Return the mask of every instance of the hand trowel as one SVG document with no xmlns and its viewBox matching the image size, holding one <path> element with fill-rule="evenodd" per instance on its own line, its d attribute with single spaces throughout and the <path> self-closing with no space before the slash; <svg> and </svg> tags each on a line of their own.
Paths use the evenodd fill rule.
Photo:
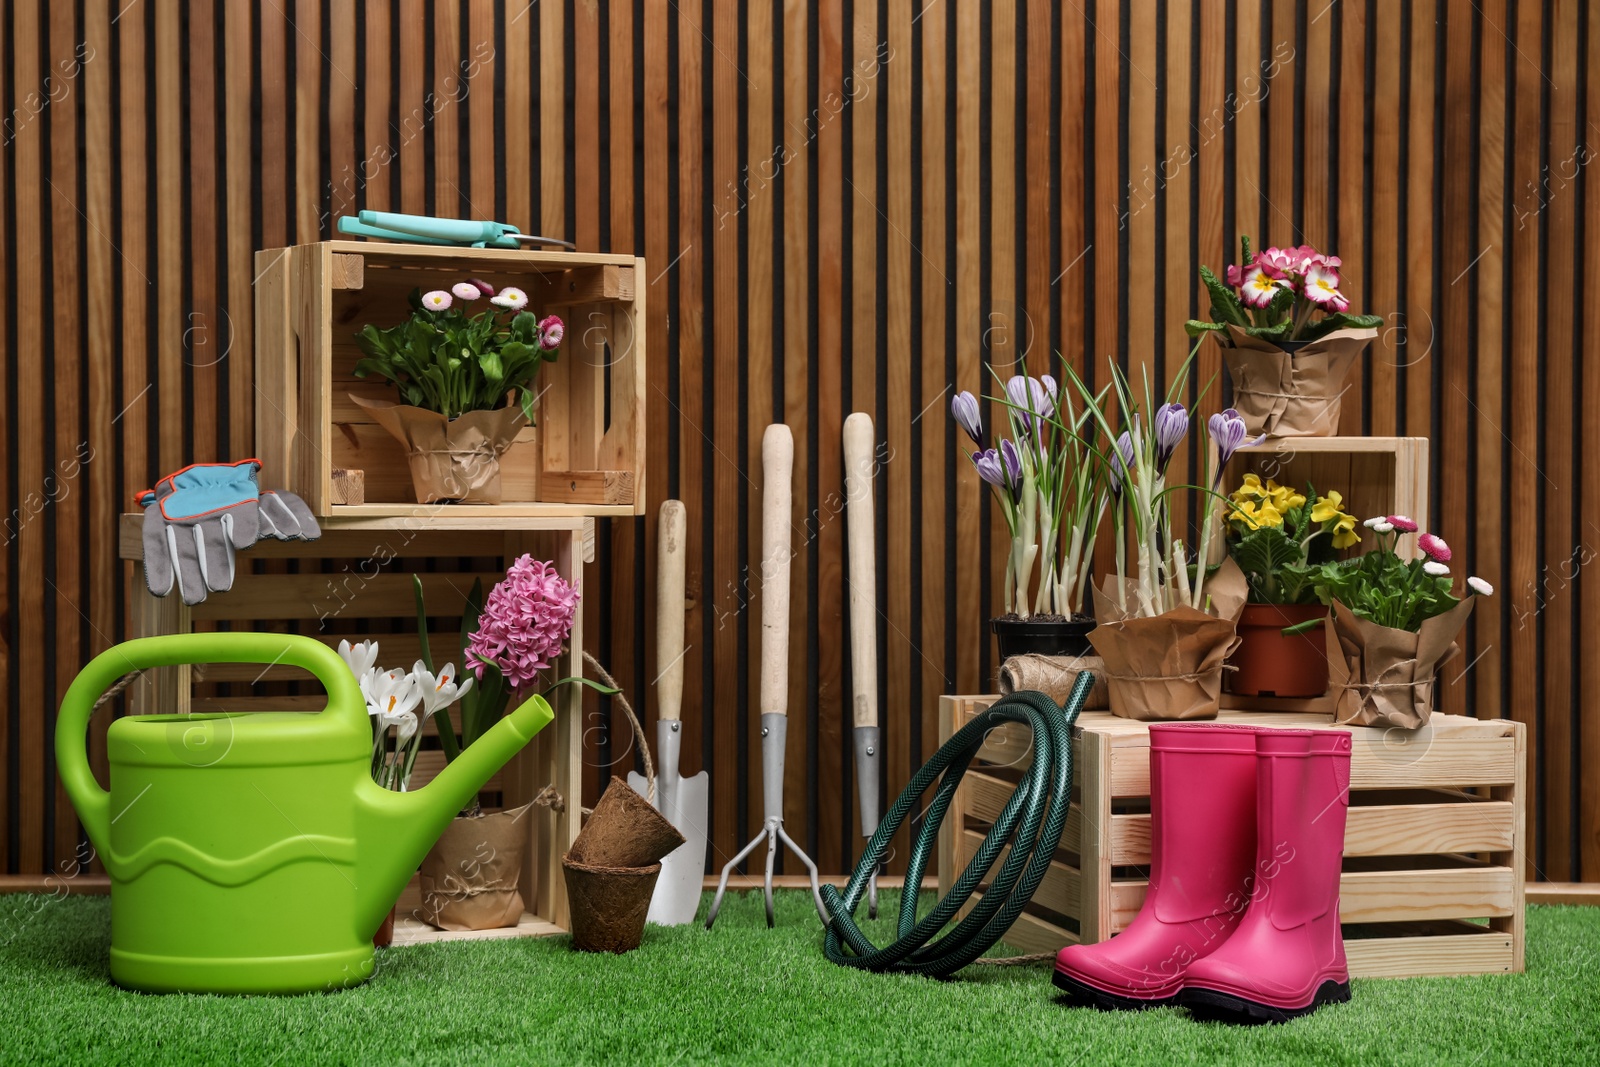
<svg viewBox="0 0 1600 1067">
<path fill-rule="evenodd" d="M 687 842 L 666 856 L 650 904 L 647 920 L 660 925 L 682 925 L 693 921 L 700 901 L 707 843 L 708 775 L 704 770 L 690 778 L 679 777 L 683 675 L 685 606 L 686 510 L 682 501 L 670 500 L 663 504 L 659 520 L 658 543 L 656 658 L 658 667 L 657 692 L 658 715 L 656 745 L 657 770 L 655 806 L 684 836 Z M 648 783 L 642 775 L 629 772 L 628 783 L 637 792 L 648 797 Z"/>
</svg>

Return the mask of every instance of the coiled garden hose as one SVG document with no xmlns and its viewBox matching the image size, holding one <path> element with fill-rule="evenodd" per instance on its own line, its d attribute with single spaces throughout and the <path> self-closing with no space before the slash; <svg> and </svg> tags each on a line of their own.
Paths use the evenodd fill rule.
<svg viewBox="0 0 1600 1067">
<path fill-rule="evenodd" d="M 830 915 L 824 945 L 827 958 L 838 964 L 879 972 L 901 972 L 943 978 L 973 962 L 997 943 L 1023 910 L 1047 872 L 1067 822 L 1073 771 L 1071 729 L 1094 682 L 1090 672 L 1081 672 L 1064 708 L 1043 693 L 1026 690 L 1003 698 L 962 727 L 913 777 L 872 836 L 843 894 L 828 884 L 820 892 Z M 939 829 L 961 780 L 990 730 L 1006 722 L 1032 727 L 1032 759 L 1018 786 L 967 866 L 942 899 L 920 921 L 916 918 L 918 890 L 930 856 L 936 848 Z M 896 942 L 881 948 L 871 943 L 852 918 L 869 880 L 908 813 L 937 778 L 940 783 L 912 846 L 900 902 Z M 931 940 L 968 901 L 1008 843 L 1011 850 L 979 903 L 946 936 Z"/>
</svg>

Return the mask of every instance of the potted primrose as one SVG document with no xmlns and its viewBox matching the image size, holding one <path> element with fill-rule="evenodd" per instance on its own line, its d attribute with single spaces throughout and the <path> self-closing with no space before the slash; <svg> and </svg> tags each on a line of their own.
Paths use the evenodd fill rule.
<svg viewBox="0 0 1600 1067">
<path fill-rule="evenodd" d="M 529 299 L 522 290 L 509 286 L 498 289 L 479 279 L 456 282 L 449 290 L 412 291 L 408 298 L 412 313 L 406 321 L 382 330 L 368 323 L 355 337 L 364 356 L 354 367 L 356 377 L 380 376 L 399 391 L 403 404 L 350 396 L 405 448 L 418 503 L 453 502 L 498 504 L 501 500 L 500 458 L 511 447 L 523 426 L 533 422 L 535 396 L 532 386 L 543 363 L 556 361 L 564 335 L 564 325 L 556 315 L 540 318 L 526 309 Z M 482 299 L 486 305 L 474 315 L 467 308 Z"/>
<path fill-rule="evenodd" d="M 1349 299 L 1341 292 L 1340 259 L 1306 245 L 1253 252 L 1248 237 L 1241 237 L 1241 263 L 1228 266 L 1221 281 L 1205 266 L 1199 272 L 1211 298 L 1210 321 L 1190 320 L 1184 326 L 1191 337 L 1214 336 L 1223 349 L 1224 363 L 1233 382 L 1234 402 L 1250 433 L 1277 436 L 1332 436 L 1337 432 L 1343 383 L 1357 356 L 1377 335 L 1381 317 L 1349 313 Z"/>
<path fill-rule="evenodd" d="M 1003 396 L 990 398 L 1005 408 L 1009 433 L 994 447 L 984 448 L 979 402 L 971 392 L 959 392 L 952 402 L 952 416 L 978 447 L 970 456 L 981 480 L 990 486 L 1006 520 L 1010 536 L 1005 572 L 1004 613 L 991 620 L 1001 662 L 1022 654 L 1083 657 L 1091 652 L 1088 636 L 1097 624 L 1085 610 L 1093 545 L 1109 499 L 1100 459 L 1088 441 L 1094 433 L 1093 398 L 1081 409 L 1050 375 L 1035 377 L 1017 375 L 1004 382 Z"/>
<path fill-rule="evenodd" d="M 1329 677 L 1325 635 L 1315 625 L 1327 617 L 1328 608 L 1318 600 L 1310 577 L 1314 566 L 1332 560 L 1334 552 L 1359 543 L 1355 517 L 1343 511 L 1342 495 L 1334 490 L 1320 496 L 1309 484 L 1304 493 L 1268 479 L 1264 486 L 1256 474 L 1245 474 L 1241 485 L 1229 495 L 1231 507 L 1226 516 L 1227 553 L 1244 574 L 1250 594 L 1238 620 L 1239 645 L 1228 662 L 1233 669 L 1225 684 L 1230 692 L 1242 695 L 1284 697 L 1319 697 L 1328 690 Z"/>
<path fill-rule="evenodd" d="M 1423 532 L 1417 540 L 1422 556 L 1407 560 L 1397 554 L 1396 543 L 1401 535 L 1418 531 L 1418 523 L 1404 515 L 1370 518 L 1363 524 L 1377 536 L 1375 549 L 1345 560 L 1306 566 L 1303 580 L 1311 584 L 1320 600 L 1332 608 L 1332 625 L 1327 644 L 1338 700 L 1335 710 L 1339 723 L 1412 729 L 1426 725 L 1431 715 L 1437 669 L 1459 651 L 1454 642 L 1472 612 L 1474 597 L 1493 595 L 1493 585 L 1478 576 L 1467 577 L 1465 595 L 1455 596 L 1450 569 L 1452 551 L 1442 538 Z"/>
</svg>

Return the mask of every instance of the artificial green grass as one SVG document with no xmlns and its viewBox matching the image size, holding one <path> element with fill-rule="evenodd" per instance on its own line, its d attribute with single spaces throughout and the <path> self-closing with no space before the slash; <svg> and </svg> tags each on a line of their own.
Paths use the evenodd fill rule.
<svg viewBox="0 0 1600 1067">
<path fill-rule="evenodd" d="M 648 928 L 641 950 L 619 957 L 571 953 L 566 938 L 463 942 L 385 950 L 373 979 L 358 989 L 293 997 L 152 996 L 119 990 L 108 982 L 109 902 L 104 898 L 0 897 L 0 1062 L 275 1064 L 694 1062 L 721 1060 L 774 1064 L 863 1063 L 1169 1064 L 1174 1063 L 1379 1064 L 1595 1063 L 1600 1060 L 1600 908 L 1529 908 L 1526 974 L 1446 979 L 1356 980 L 1351 1001 L 1285 1025 L 1249 1029 L 1193 1022 L 1181 1009 L 1112 1014 L 1061 1006 L 1044 967 L 970 967 L 951 981 L 865 974 L 827 963 L 809 893 L 780 892 L 777 929 L 766 930 L 759 894 L 730 896 L 715 927 Z M 888 941 L 897 894 L 885 891 L 874 939 Z"/>
</svg>

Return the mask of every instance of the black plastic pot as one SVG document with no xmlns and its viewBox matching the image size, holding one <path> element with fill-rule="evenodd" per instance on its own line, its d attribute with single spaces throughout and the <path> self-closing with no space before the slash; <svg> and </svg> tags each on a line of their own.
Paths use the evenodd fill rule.
<svg viewBox="0 0 1600 1067">
<path fill-rule="evenodd" d="M 1295 355 L 1302 349 L 1308 345 L 1314 343 L 1314 339 L 1306 339 L 1304 340 L 1275 340 L 1271 343 L 1291 356 Z"/>
<path fill-rule="evenodd" d="M 1092 649 L 1087 637 L 1097 624 L 1093 618 L 1066 621 L 1039 621 L 1032 619 L 996 618 L 991 620 L 991 629 L 995 633 L 1001 662 L 1013 656 L 1030 653 L 1065 656 L 1080 656 L 1092 654 Z"/>
</svg>

